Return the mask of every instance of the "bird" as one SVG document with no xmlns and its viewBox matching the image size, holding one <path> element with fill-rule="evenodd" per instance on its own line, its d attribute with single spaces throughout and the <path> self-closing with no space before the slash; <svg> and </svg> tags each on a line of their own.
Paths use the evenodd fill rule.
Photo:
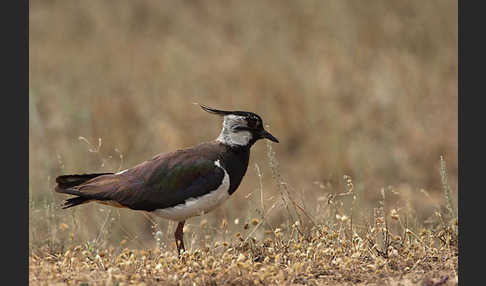
<svg viewBox="0 0 486 286">
<path fill-rule="evenodd" d="M 91 202 L 95 202 L 115 207 L 147 212 L 159 217 L 178 222 L 174 235 L 178 254 L 185 252 L 183 237 L 183 229 L 186 219 L 205 214 L 222 204 L 237 190 L 247 170 L 250 156 L 250 149 L 259 139 L 266 139 L 279 144 L 279 140 L 265 129 L 261 117 L 253 112 L 243 111 L 230 111 L 220 110 L 199 104 L 202 109 L 211 114 L 221 116 L 223 120 L 221 132 L 215 140 L 204 142 L 197 145 L 159 154 L 131 168 L 116 173 L 112 172 L 63 175 L 56 177 L 55 192 L 75 196 L 65 200 L 61 208 L 66 209 Z"/>
</svg>

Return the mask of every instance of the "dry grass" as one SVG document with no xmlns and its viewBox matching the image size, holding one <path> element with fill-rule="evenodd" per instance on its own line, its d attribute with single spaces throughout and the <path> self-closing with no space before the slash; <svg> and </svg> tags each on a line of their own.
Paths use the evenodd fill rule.
<svg viewBox="0 0 486 286">
<path fill-rule="evenodd" d="M 190 250 L 179 259 L 174 251 L 166 251 L 158 249 L 125 249 L 108 248 L 93 252 L 82 246 L 70 247 L 63 252 L 55 255 L 32 255 L 29 260 L 31 285 L 43 285 L 46 281 L 53 285 L 247 285 L 377 285 L 457 285 L 457 244 L 451 243 L 436 245 L 435 241 L 439 239 L 458 239 L 449 233 L 440 234 L 425 230 L 416 237 L 411 235 L 393 237 L 393 241 L 388 248 L 386 258 L 365 237 L 374 235 L 361 236 L 355 233 L 351 238 L 344 235 L 339 227 L 330 228 L 322 225 L 312 228 L 306 237 L 299 235 L 298 231 L 277 229 L 267 234 L 265 239 L 261 241 L 250 239 L 245 242 L 241 236 L 228 242 L 217 242 L 200 249 Z M 285 238 L 283 232 L 289 236 Z"/>
<path fill-rule="evenodd" d="M 47 244 L 31 248 L 29 263 L 30 285 L 54 284 L 59 285 L 263 285 L 271 284 L 308 285 L 458 285 L 458 219 L 456 214 L 450 211 L 451 205 L 442 209 L 438 206 L 434 220 L 428 222 L 428 227 L 414 227 L 408 223 L 413 216 L 407 206 L 397 207 L 387 206 L 387 195 L 401 195 L 392 190 L 381 189 L 381 198 L 369 219 L 357 219 L 354 215 L 357 197 L 351 177 L 345 175 L 346 189 L 339 193 L 330 193 L 323 202 L 323 209 L 319 215 L 312 215 L 288 190 L 287 183 L 282 180 L 275 155 L 268 142 L 268 155 L 275 182 L 281 191 L 272 206 L 266 210 L 263 201 L 256 207 L 260 217 L 240 222 L 237 218 L 231 223 L 224 219 L 217 225 L 212 225 L 204 218 L 197 227 L 190 224 L 185 227 L 186 240 L 190 239 L 190 247 L 180 258 L 176 253 L 172 236 L 165 236 L 155 222 L 148 216 L 153 225 L 153 240 L 157 246 L 149 248 L 125 248 L 126 240 L 122 240 L 117 247 L 106 245 L 107 226 L 113 221 L 111 209 L 105 216 L 96 238 L 81 245 L 76 243 L 76 232 L 68 223 L 60 223 L 57 230 L 62 233 L 51 236 L 59 239 L 57 245 Z M 268 215 L 274 208 L 282 210 L 286 222 L 274 227 L 267 221 Z M 442 169 L 444 187 L 446 187 L 446 170 L 444 165 Z M 344 200 L 351 200 L 351 209 L 344 208 Z M 263 187 L 259 191 L 263 199 Z"/>
<path fill-rule="evenodd" d="M 175 275 L 182 284 L 188 284 L 194 274 L 204 283 L 250 283 L 264 275 L 261 282 L 270 283 L 275 275 L 289 283 L 327 283 L 405 284 L 448 275 L 447 284 L 455 284 L 457 264 L 457 89 L 457 1 L 310 1 L 212 1 L 204 4 L 180 1 L 77 1 L 39 0 L 30 2 L 29 186 L 30 204 L 30 275 L 32 284 L 84 281 L 93 284 L 128 282 L 126 275 L 150 284 L 159 279 L 172 283 Z M 206 216 L 189 219 L 186 229 L 186 244 L 190 250 L 184 259 L 176 261 L 172 235 L 175 224 L 133 212 L 92 204 L 62 211 L 58 207 L 65 197 L 53 194 L 54 179 L 58 174 L 113 171 L 128 168 L 154 155 L 216 138 L 221 120 L 197 109 L 193 101 L 220 108 L 249 110 L 259 113 L 281 144 L 266 145 L 260 141 L 253 148 L 249 169 L 238 191 L 222 206 Z M 275 230 L 280 228 L 282 237 L 277 239 Z M 184 279 L 184 268 L 191 269 Z"/>
</svg>

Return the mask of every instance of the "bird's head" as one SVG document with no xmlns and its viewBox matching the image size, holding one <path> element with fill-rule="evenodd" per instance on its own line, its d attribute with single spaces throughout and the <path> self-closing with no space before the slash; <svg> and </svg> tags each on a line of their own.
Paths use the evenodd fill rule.
<svg viewBox="0 0 486 286">
<path fill-rule="evenodd" d="M 252 146 L 258 139 L 266 139 L 278 143 L 279 141 L 274 136 L 264 129 L 262 120 L 260 116 L 252 112 L 240 111 L 227 111 L 219 110 L 202 105 L 199 105 L 202 109 L 212 114 L 223 116 L 224 119 L 223 124 L 223 128 L 219 137 L 218 136 L 218 141 L 228 145 Z"/>
</svg>

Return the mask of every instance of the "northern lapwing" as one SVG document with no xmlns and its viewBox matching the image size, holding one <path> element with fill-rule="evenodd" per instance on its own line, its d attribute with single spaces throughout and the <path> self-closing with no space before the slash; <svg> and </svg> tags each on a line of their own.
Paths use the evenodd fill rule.
<svg viewBox="0 0 486 286">
<path fill-rule="evenodd" d="M 57 177 L 55 191 L 76 196 L 68 199 L 64 202 L 63 209 L 68 208 L 94 201 L 100 203 L 112 206 L 150 212 L 158 216 L 178 222 L 175 234 L 176 245 L 179 254 L 185 250 L 183 239 L 183 225 L 188 218 L 206 213 L 218 206 L 234 193 L 240 184 L 246 172 L 248 166 L 251 146 L 258 140 L 265 138 L 277 143 L 279 142 L 276 138 L 264 129 L 261 117 L 254 113 L 242 111 L 223 111 L 200 105 L 202 109 L 212 114 L 223 116 L 223 127 L 217 139 L 191 147 L 157 155 L 150 160 L 141 163 L 129 169 L 116 173 L 103 173 L 64 175 Z"/>
</svg>

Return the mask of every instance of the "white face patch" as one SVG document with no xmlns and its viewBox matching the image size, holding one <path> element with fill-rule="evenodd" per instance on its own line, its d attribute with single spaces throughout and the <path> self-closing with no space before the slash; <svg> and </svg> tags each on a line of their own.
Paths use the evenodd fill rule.
<svg viewBox="0 0 486 286">
<path fill-rule="evenodd" d="M 185 203 L 177 205 L 173 207 L 164 209 L 159 209 L 152 212 L 161 217 L 172 220 L 177 221 L 183 221 L 191 217 L 200 215 L 208 212 L 218 206 L 227 199 L 230 195 L 228 192 L 230 184 L 229 175 L 220 164 L 219 160 L 215 162 L 216 166 L 224 170 L 224 176 L 220 186 L 216 189 L 200 197 L 187 199 Z"/>
<path fill-rule="evenodd" d="M 252 134 L 248 131 L 239 131 L 235 132 L 233 128 L 240 126 L 247 127 L 247 122 L 244 116 L 239 116 L 231 114 L 224 116 L 223 128 L 217 140 L 222 143 L 230 146 L 239 145 L 243 146 L 247 145 L 252 138 Z"/>
</svg>

